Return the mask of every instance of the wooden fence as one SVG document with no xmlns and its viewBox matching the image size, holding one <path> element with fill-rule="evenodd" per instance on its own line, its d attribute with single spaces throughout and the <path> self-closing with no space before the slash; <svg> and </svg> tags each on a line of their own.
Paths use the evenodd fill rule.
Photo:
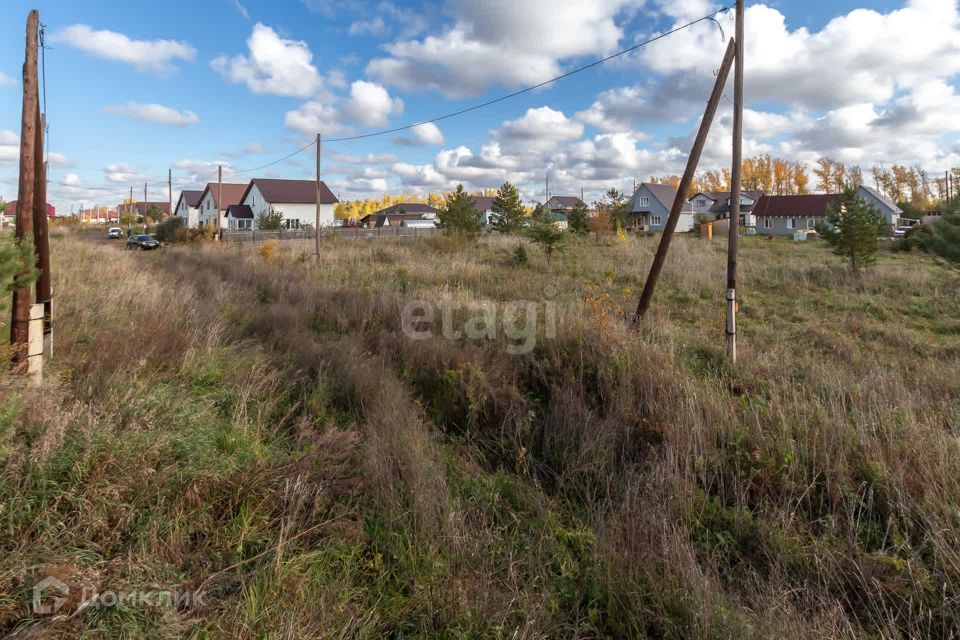
<svg viewBox="0 0 960 640">
<path fill-rule="evenodd" d="M 399 227 L 384 227 L 370 228 L 348 227 L 328 227 L 320 229 L 320 236 L 321 240 L 335 237 L 339 239 L 364 239 L 389 238 L 408 239 L 431 236 L 438 232 L 435 228 Z M 314 230 L 281 230 L 273 231 L 251 230 L 224 230 L 222 236 L 223 242 L 242 243 L 254 243 L 275 240 L 281 241 L 292 240 L 315 240 L 315 234 Z"/>
</svg>

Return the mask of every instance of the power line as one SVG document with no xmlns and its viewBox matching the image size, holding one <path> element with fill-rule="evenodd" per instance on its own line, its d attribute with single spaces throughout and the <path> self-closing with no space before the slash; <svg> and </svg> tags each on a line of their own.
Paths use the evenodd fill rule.
<svg viewBox="0 0 960 640">
<path fill-rule="evenodd" d="M 328 142 L 339 142 L 355 140 L 394 133 L 454 117 L 498 103 L 529 92 L 574 75 L 617 58 L 704 21 L 715 21 L 715 16 L 728 11 L 733 7 L 724 7 L 710 14 L 682 25 L 618 52 L 537 84 L 529 86 L 509 94 L 441 116 L 407 125 L 386 130 L 346 137 L 329 139 Z"/>
<path fill-rule="evenodd" d="M 456 111 L 429 119 L 394 128 L 346 137 L 325 139 L 326 142 L 343 142 L 396 133 L 427 124 L 433 123 L 458 116 L 496 104 L 535 90 L 567 78 L 627 54 L 693 26 L 701 22 L 708 21 L 718 22 L 715 16 L 730 11 L 733 7 L 725 7 L 707 15 L 679 26 L 601 59 L 592 62 L 565 73 L 505 95 Z M 284 161 L 312 147 L 316 144 L 315 140 L 297 150 L 275 161 L 248 170 L 233 170 L 234 173 L 248 173 L 269 167 Z"/>
<path fill-rule="evenodd" d="M 552 78 L 499 97 L 446 114 L 402 126 L 358 135 L 327 139 L 326 142 L 344 142 L 391 134 L 452 118 L 497 104 L 567 78 L 625 55 L 705 21 L 712 21 L 720 25 L 715 16 L 730 11 L 733 7 L 725 7 L 700 18 L 691 21 L 603 58 L 594 61 Z M 316 139 L 302 147 L 278 159 L 262 165 L 248 169 L 227 169 L 228 172 L 238 174 L 255 172 L 273 166 L 291 158 L 316 145 Z M 47 181 L 57 185 L 92 190 L 113 191 L 113 189 Z M 216 170 L 211 175 L 186 184 L 202 184 L 211 180 L 217 174 Z M 166 180 L 148 185 L 153 186 L 167 185 Z"/>
</svg>

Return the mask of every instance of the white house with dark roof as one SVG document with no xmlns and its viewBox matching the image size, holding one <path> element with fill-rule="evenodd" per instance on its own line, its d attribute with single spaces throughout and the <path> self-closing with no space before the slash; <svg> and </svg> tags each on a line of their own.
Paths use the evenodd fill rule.
<svg viewBox="0 0 960 640">
<path fill-rule="evenodd" d="M 249 183 L 239 203 L 250 207 L 255 220 L 261 213 L 268 211 L 271 207 L 283 215 L 285 229 L 299 229 L 306 226 L 313 227 L 316 223 L 317 184 L 315 180 L 295 180 L 255 178 Z M 339 201 L 330 190 L 325 183 L 320 181 L 320 226 L 332 226 L 334 222 L 334 208 Z"/>
<path fill-rule="evenodd" d="M 200 201 L 203 191 L 201 190 L 182 190 L 174 210 L 176 216 L 184 220 L 184 225 L 189 228 L 196 228 L 199 223 Z"/>
<path fill-rule="evenodd" d="M 228 206 L 224 214 L 225 228 L 232 230 L 251 230 L 255 228 L 255 221 L 253 213 L 249 206 L 237 204 Z"/>
<path fill-rule="evenodd" d="M 201 195 L 199 201 L 198 224 L 201 227 L 217 226 L 218 208 L 220 212 L 220 229 L 227 229 L 227 223 L 222 214 L 230 205 L 240 204 L 240 198 L 248 185 L 240 183 L 208 183 Z"/>
<path fill-rule="evenodd" d="M 631 228 L 641 228 L 651 231 L 662 231 L 665 227 L 671 210 L 678 195 L 677 190 L 670 185 L 660 184 L 642 183 L 637 189 L 630 203 Z M 686 232 L 693 229 L 695 221 L 694 210 L 689 202 L 684 202 L 676 229 L 677 232 Z"/>
</svg>

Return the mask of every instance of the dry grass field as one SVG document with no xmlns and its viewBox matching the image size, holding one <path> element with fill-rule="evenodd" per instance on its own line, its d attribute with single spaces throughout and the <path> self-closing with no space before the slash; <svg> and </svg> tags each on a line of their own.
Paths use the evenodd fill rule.
<svg viewBox="0 0 960 640">
<path fill-rule="evenodd" d="M 515 259 L 516 238 L 488 238 L 473 244 L 442 236 L 414 243 L 329 241 L 316 262 L 309 243 L 238 247 L 172 247 L 142 255 L 67 234 L 54 239 L 57 352 L 42 390 L 0 378 L 0 633 L 21 638 L 720 638 L 943 638 L 960 636 L 960 273 L 922 255 L 886 253 L 858 280 L 822 245 L 744 238 L 741 257 L 740 363 L 730 367 L 723 354 L 725 243 L 677 237 L 650 315 L 640 333 L 629 332 L 624 315 L 635 307 L 657 239 L 576 240 L 549 260 L 532 246 L 525 265 Z M 130 602 L 76 609 L 82 587 L 97 591 L 199 590 L 204 597 L 180 606 Z M 478 304 L 494 310 L 501 324 L 509 304 L 527 300 L 539 314 L 527 336 L 476 324 Z M 30 608 L 32 584 L 50 574 L 71 586 L 61 615 L 38 616 Z M 416 299 L 435 308 L 432 334 L 412 340 L 403 312 Z M 486 334 L 482 337 L 444 337 L 440 327 Z"/>
</svg>

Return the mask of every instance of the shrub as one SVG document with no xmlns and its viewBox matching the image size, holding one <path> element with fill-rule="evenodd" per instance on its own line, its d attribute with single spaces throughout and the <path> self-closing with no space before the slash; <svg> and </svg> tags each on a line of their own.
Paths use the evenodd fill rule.
<svg viewBox="0 0 960 640">
<path fill-rule="evenodd" d="M 524 215 L 522 203 L 517 188 L 509 182 L 505 182 L 499 189 L 490 209 L 496 214 L 491 222 L 494 229 L 502 233 L 514 233 L 521 228 Z"/>
<path fill-rule="evenodd" d="M 183 218 L 174 216 L 158 224 L 155 229 L 155 236 L 162 242 L 173 242 L 177 241 L 177 232 L 184 227 L 184 222 Z"/>
<path fill-rule="evenodd" d="M 276 210 L 271 205 L 266 211 L 262 211 L 256 218 L 256 228 L 260 230 L 279 230 L 283 228 L 284 219 L 282 212 Z"/>
<path fill-rule="evenodd" d="M 556 250 L 560 249 L 567 238 L 567 233 L 551 223 L 535 222 L 530 225 L 527 230 L 527 236 L 535 243 L 540 245 L 549 259 Z"/>
<path fill-rule="evenodd" d="M 960 264 L 960 209 L 945 215 L 936 221 L 928 233 L 926 240 L 928 249 L 945 259 L 956 264 Z"/>
<path fill-rule="evenodd" d="M 583 203 L 579 201 L 567 215 L 568 223 L 568 230 L 573 233 L 584 234 L 589 230 L 588 223 L 587 206 Z"/>
<path fill-rule="evenodd" d="M 517 266 L 523 266 L 527 264 L 529 259 L 526 247 L 523 243 L 518 243 L 512 253 L 512 263 Z"/>
</svg>

